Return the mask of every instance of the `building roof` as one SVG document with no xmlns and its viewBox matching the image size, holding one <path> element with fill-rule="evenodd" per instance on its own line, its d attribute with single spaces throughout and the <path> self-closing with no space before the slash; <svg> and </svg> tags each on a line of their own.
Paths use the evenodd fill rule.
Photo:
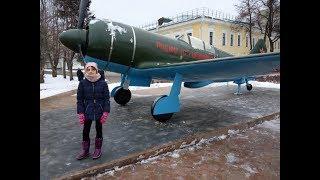
<svg viewBox="0 0 320 180">
<path fill-rule="evenodd" d="M 246 23 L 244 22 L 240 22 L 236 20 L 236 17 L 229 14 L 224 13 L 220 11 L 212 10 L 208 8 L 202 7 L 204 8 L 199 8 L 177 14 L 176 16 L 169 17 L 165 18 L 172 20 L 169 22 L 163 23 L 159 26 L 158 20 L 151 23 L 144 25 L 138 26 L 141 28 L 149 31 L 152 30 L 156 29 L 157 27 L 160 28 L 169 26 L 189 21 L 203 18 L 206 19 L 218 20 L 227 22 L 232 23 Z"/>
</svg>

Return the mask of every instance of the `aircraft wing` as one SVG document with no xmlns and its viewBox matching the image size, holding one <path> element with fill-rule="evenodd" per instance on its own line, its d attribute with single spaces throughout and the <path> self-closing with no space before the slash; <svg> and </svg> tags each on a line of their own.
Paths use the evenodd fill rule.
<svg viewBox="0 0 320 180">
<path fill-rule="evenodd" d="M 280 55 L 279 51 L 274 53 L 255 54 L 243 56 L 220 58 L 211 59 L 188 62 L 179 63 L 163 65 L 161 67 L 151 68 L 139 68 L 139 65 L 134 71 L 134 75 L 163 79 L 173 79 L 176 73 L 180 73 L 183 77 L 183 81 L 187 81 L 189 82 L 193 81 L 212 80 L 217 82 L 234 80 L 235 79 L 245 77 L 253 77 L 266 74 L 272 71 L 280 66 Z"/>
</svg>

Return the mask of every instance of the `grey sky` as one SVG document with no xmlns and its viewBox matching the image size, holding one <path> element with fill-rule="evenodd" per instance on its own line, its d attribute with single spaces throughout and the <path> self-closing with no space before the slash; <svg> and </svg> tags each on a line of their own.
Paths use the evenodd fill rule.
<svg viewBox="0 0 320 180">
<path fill-rule="evenodd" d="M 165 16 L 163 17 L 173 16 L 179 13 L 197 8 L 206 7 L 215 10 L 221 11 L 225 13 L 229 13 L 231 15 L 236 15 L 237 13 L 234 6 L 235 4 L 239 3 L 239 0 L 157 0 L 159 1 L 151 0 L 92 0 L 90 8 L 96 16 L 98 18 L 107 18 L 116 21 L 135 26 L 141 25 L 155 21 L 159 18 Z"/>
</svg>

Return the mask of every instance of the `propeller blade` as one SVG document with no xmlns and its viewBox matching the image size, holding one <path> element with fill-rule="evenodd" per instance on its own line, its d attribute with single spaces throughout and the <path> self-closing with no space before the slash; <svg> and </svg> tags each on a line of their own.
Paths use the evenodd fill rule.
<svg viewBox="0 0 320 180">
<path fill-rule="evenodd" d="M 78 46 L 79 50 L 80 57 L 83 61 L 84 58 L 81 47 L 80 43 Z"/>
<path fill-rule="evenodd" d="M 79 10 L 79 16 L 77 28 L 79 29 L 83 29 L 84 21 L 84 20 L 86 16 L 87 12 L 86 8 L 88 7 L 89 0 L 81 0 Z"/>
</svg>

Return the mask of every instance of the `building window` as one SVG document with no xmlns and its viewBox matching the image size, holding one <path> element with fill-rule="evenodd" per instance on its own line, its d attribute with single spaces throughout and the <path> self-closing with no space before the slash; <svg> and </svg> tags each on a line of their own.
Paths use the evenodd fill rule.
<svg viewBox="0 0 320 180">
<path fill-rule="evenodd" d="M 233 34 L 231 34 L 230 39 L 230 46 L 233 46 Z"/>
<path fill-rule="evenodd" d="M 225 46 L 225 41 L 226 43 L 225 39 L 226 41 L 226 35 L 227 34 L 223 33 L 222 41 L 222 45 Z"/>
<path fill-rule="evenodd" d="M 248 47 L 248 36 L 246 36 L 246 47 Z"/>
<path fill-rule="evenodd" d="M 240 40 L 240 35 L 238 35 L 238 46 L 240 46 L 241 38 Z"/>
<path fill-rule="evenodd" d="M 213 32 L 210 32 L 209 38 L 210 44 L 211 46 L 213 43 Z"/>
<path fill-rule="evenodd" d="M 192 36 L 192 33 L 191 32 L 186 34 L 189 36 Z"/>
</svg>

